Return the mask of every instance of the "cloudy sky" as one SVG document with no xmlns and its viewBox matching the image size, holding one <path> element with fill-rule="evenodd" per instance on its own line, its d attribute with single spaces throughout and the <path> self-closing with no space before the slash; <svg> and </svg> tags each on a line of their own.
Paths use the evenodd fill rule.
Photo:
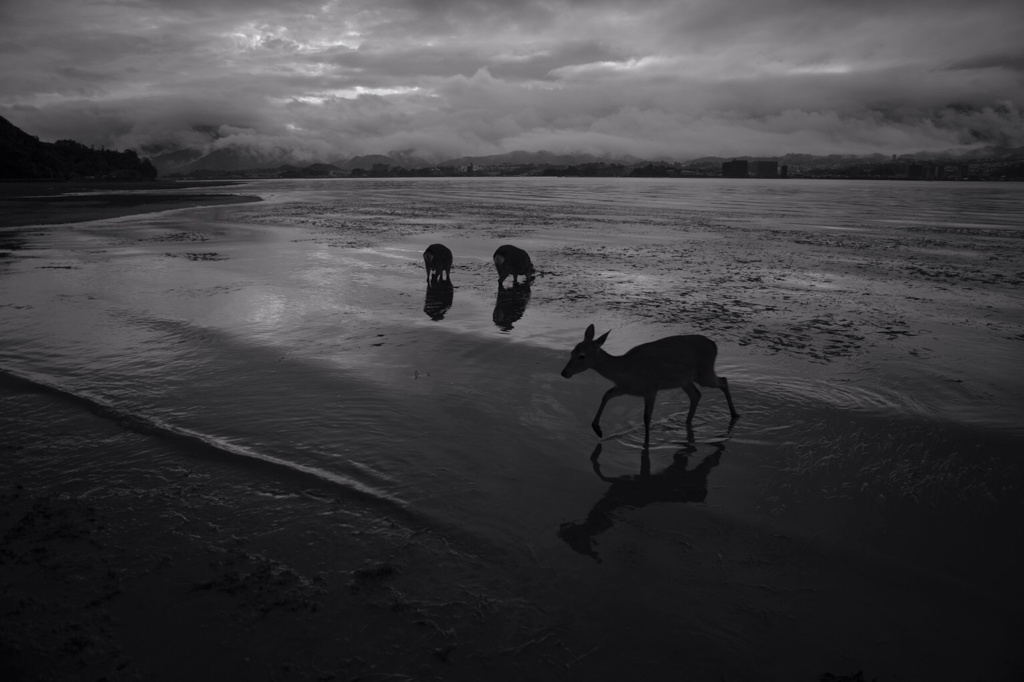
<svg viewBox="0 0 1024 682">
<path fill-rule="evenodd" d="M 0 0 L 0 115 L 46 142 L 66 137 L 90 144 L 145 151 L 242 146 L 271 153 L 286 150 L 308 160 L 340 160 L 361 154 L 408 150 L 434 160 L 517 150 L 594 153 L 680 160 L 702 156 L 906 152 L 987 145 L 1024 146 L 1024 3 L 1019 0 L 606 0 Z"/>
</svg>

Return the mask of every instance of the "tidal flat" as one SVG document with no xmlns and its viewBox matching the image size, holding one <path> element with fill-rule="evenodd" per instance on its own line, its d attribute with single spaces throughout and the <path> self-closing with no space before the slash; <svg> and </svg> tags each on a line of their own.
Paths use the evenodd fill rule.
<svg viewBox="0 0 1024 682">
<path fill-rule="evenodd" d="M 1019 184 L 531 178 L 263 181 L 190 192 L 258 197 L 258 201 L 0 229 L 0 613 L 0 671 L 6 679 L 211 679 L 337 680 L 567 679 L 817 680 L 823 678 L 1009 680 L 1023 673 L 1024 563 L 1015 548 L 1024 506 L 1024 355 L 1024 187 Z M 718 343 L 718 374 L 728 377 L 740 418 L 732 424 L 721 392 L 707 388 L 690 429 L 682 391 L 659 394 L 649 448 L 643 448 L 642 399 L 623 397 L 608 403 L 602 440 L 589 427 L 608 381 L 590 371 L 567 380 L 558 374 L 592 322 L 614 355 L 663 335 L 701 333 Z M 531 284 L 498 288 L 491 253 L 504 242 L 527 249 L 538 272 Z M 421 253 L 436 241 L 454 252 L 451 287 L 427 283 Z"/>
</svg>

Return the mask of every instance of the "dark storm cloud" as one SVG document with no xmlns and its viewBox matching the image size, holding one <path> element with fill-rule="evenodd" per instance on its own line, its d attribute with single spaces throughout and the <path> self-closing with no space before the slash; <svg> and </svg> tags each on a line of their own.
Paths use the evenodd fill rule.
<svg viewBox="0 0 1024 682">
<path fill-rule="evenodd" d="M 1024 72 L 1024 49 L 1018 51 L 993 54 L 984 54 L 973 57 L 951 64 L 949 68 L 953 70 L 1003 69 L 1020 72 Z"/>
<path fill-rule="evenodd" d="M 1011 2 L 875 1 L 836 4 L 805 0 L 636 0 L 632 2 L 431 0 L 204 1 L 152 0 L 135 2 L 40 0 L 22 5 L 0 4 L 0 55 L 6 76 L 0 84 L 0 114 L 42 139 L 70 137 L 90 143 L 156 149 L 242 145 L 271 153 L 290 150 L 302 158 L 333 160 L 356 154 L 408 149 L 436 158 L 524 149 L 684 157 L 703 155 L 911 151 L 983 144 L 1024 145 L 1024 84 L 1019 36 L 1024 34 L 1024 9 Z"/>
</svg>

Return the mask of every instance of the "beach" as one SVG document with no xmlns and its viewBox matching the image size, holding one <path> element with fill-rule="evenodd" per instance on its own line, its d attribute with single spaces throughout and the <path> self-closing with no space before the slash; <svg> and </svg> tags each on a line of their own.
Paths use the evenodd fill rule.
<svg viewBox="0 0 1024 682">
<path fill-rule="evenodd" d="M 68 222 L 80 222 L 211 204 L 226 204 L 259 200 L 257 197 L 196 192 L 195 189 L 222 187 L 234 183 L 222 182 L 87 182 L 47 182 L 43 181 L 21 182 L 0 182 L 0 227 L 57 224 Z"/>
<path fill-rule="evenodd" d="M 664 679 L 707 680 L 1016 680 L 1024 671 L 1022 561 L 1012 547 L 1022 508 L 1020 345 L 1023 339 L 1020 193 L 988 186 L 904 199 L 929 188 L 906 183 L 772 184 L 741 196 L 723 181 L 691 199 L 679 183 L 530 179 L 468 181 L 277 181 L 162 189 L 116 199 L 24 201 L 0 223 L 0 434 L 0 675 L 5 679 L 525 680 Z M 609 382 L 590 372 L 567 381 L 558 374 L 588 323 L 611 333 L 605 348 L 616 355 L 660 335 L 699 332 L 715 339 L 741 418 L 732 424 L 721 392 L 706 388 L 691 430 L 684 423 L 687 401 L 677 390 L 659 394 L 650 448 L 643 447 L 640 399 L 619 398 L 609 403 L 602 440 L 588 426 Z M 506 241 L 530 250 L 539 273 L 531 285 L 497 290 L 491 252 Z M 427 284 L 420 253 L 437 240 L 455 251 L 451 289 Z"/>
</svg>

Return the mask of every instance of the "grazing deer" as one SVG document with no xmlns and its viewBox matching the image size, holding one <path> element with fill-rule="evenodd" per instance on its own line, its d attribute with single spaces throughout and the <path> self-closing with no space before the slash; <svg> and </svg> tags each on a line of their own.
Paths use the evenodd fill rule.
<svg viewBox="0 0 1024 682">
<path fill-rule="evenodd" d="M 735 409 L 726 378 L 716 376 L 714 365 L 717 354 L 717 346 L 712 340 L 700 335 L 673 336 L 636 346 L 621 356 L 614 356 L 601 349 L 610 332 L 594 339 L 595 329 L 593 323 L 586 329 L 584 340 L 572 350 L 570 360 L 560 374 L 567 378 L 591 368 L 616 384 L 604 394 L 591 426 L 599 437 L 603 436 L 599 421 L 609 399 L 623 395 L 643 396 L 644 402 L 645 446 L 649 443 L 650 422 L 658 390 L 681 387 L 691 400 L 686 425 L 691 423 L 701 397 L 696 385 L 722 388 L 734 421 L 740 416 Z"/>
<path fill-rule="evenodd" d="M 423 254 L 428 283 L 433 277 L 434 282 L 440 279 L 443 271 L 450 283 L 450 271 L 453 260 L 452 252 L 445 246 L 436 242 L 427 247 Z"/>
<path fill-rule="evenodd" d="M 523 276 L 528 281 L 533 278 L 535 271 L 528 253 L 520 248 L 510 245 L 502 245 L 494 253 L 493 260 L 499 276 L 498 285 L 500 289 L 504 281 L 509 275 L 513 275 L 513 285 L 518 284 L 518 276 Z"/>
</svg>

